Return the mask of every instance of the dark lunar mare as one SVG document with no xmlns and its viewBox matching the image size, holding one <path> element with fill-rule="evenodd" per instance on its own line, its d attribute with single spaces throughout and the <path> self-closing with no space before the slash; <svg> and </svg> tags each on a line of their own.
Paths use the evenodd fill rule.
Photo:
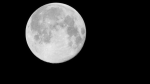
<svg viewBox="0 0 150 84">
<path fill-rule="evenodd" d="M 50 31 L 48 35 L 47 31 L 47 27 L 46 29 L 44 25 L 40 25 L 38 22 L 41 18 L 41 16 L 37 15 L 39 14 L 35 14 L 32 18 L 31 26 L 31 30 L 34 31 L 38 32 L 37 36 L 36 34 L 34 38 L 37 42 L 39 39 L 42 39 L 45 43 L 49 43 L 51 38 L 51 33 Z M 69 16 L 66 16 L 63 22 L 64 23 L 57 23 L 57 21 L 54 25 L 48 26 L 52 29 L 55 29 L 56 25 L 60 25 L 63 29 L 66 25 L 68 26 L 67 31 L 67 33 L 69 36 L 68 40 L 69 39 L 73 36 L 77 37 L 76 38 L 76 41 L 75 41 L 78 46 L 82 41 L 82 39 L 80 35 L 79 36 L 79 32 L 76 26 L 75 27 L 75 23 L 74 18 L 68 15 Z M 56 8 L 54 7 L 53 9 L 53 7 L 49 9 L 44 12 L 42 18 L 44 19 L 45 18 L 49 18 L 51 20 L 56 20 L 56 21 L 58 20 L 58 16 L 60 16 L 62 12 L 62 9 Z M 84 33 L 85 31 L 86 30 L 81 30 L 81 33 Z M 42 34 L 44 36 L 41 38 Z"/>
<path fill-rule="evenodd" d="M 77 37 L 76 38 L 75 43 L 76 41 L 77 47 L 83 40 L 79 34 L 78 28 L 75 26 L 75 23 L 74 18 L 68 15 L 69 16 L 66 16 L 64 20 L 64 24 L 68 25 L 67 32 L 67 33 L 69 36 L 69 38 L 67 39 L 69 39 L 73 36 Z"/>
</svg>

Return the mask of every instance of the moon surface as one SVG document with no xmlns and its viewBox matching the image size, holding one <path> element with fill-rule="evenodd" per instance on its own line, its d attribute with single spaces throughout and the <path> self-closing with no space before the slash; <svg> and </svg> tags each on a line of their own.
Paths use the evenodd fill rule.
<svg viewBox="0 0 150 84">
<path fill-rule="evenodd" d="M 52 4 L 45 5 L 36 10 L 31 16 L 31 17 L 28 22 L 26 30 L 26 36 L 27 42 L 30 48 L 33 52 L 35 55 L 44 60 L 48 62 L 54 63 L 58 63 L 64 60 L 71 58 L 77 54 L 82 47 L 85 40 L 85 32 L 86 34 L 85 26 L 84 22 L 82 18 L 76 10 L 67 5 L 60 3 L 50 3 Z M 69 38 L 69 35 L 67 33 L 67 26 L 63 26 L 65 27 L 63 29 L 62 26 L 55 26 L 56 28 L 56 30 L 53 29 L 53 32 L 51 28 L 51 30 L 52 36 L 49 44 L 48 42 L 47 44 L 42 41 L 41 45 L 39 42 L 38 42 L 34 40 L 34 37 L 36 33 L 34 33 L 31 31 L 32 25 L 34 22 L 34 21 L 38 21 L 35 23 L 39 23 L 36 25 L 41 25 L 39 24 L 44 23 L 43 20 L 44 22 L 43 18 L 40 18 L 41 15 L 45 13 L 43 11 L 52 6 L 55 6 L 64 9 L 64 14 L 67 15 L 67 14 L 73 16 L 74 18 L 74 24 L 77 29 L 79 33 L 78 32 L 77 36 L 73 36 Z M 53 24 L 53 21 L 49 22 L 49 23 Z M 39 26 L 35 26 L 33 27 L 37 27 Z M 64 21 L 59 20 L 62 22 Z M 79 39 L 79 41 L 76 40 Z M 78 42 L 79 44 L 76 43 Z M 56 23 L 55 21 L 54 23 Z"/>
</svg>

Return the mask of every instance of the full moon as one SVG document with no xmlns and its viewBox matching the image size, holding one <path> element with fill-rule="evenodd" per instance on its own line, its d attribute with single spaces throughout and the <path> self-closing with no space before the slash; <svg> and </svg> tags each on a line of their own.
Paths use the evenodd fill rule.
<svg viewBox="0 0 150 84">
<path fill-rule="evenodd" d="M 63 61 L 68 60 L 71 58 L 72 58 L 81 52 L 81 50 L 85 41 L 86 31 L 85 25 L 83 19 L 79 13 L 72 7 L 68 5 L 61 3 L 50 3 L 35 9 L 31 15 L 28 21 L 26 28 L 26 39 L 29 47 L 34 54 L 35 55 L 39 58 L 45 61 L 52 63 L 59 63 Z"/>
</svg>

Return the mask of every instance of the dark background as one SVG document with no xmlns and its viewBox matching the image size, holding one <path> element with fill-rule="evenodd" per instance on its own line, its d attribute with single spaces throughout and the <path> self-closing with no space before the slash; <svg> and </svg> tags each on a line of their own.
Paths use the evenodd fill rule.
<svg viewBox="0 0 150 84">
<path fill-rule="evenodd" d="M 122 48 L 122 47 L 127 46 L 124 42 L 127 41 L 121 38 L 125 38 L 124 34 L 126 30 L 127 29 L 123 29 L 129 27 L 124 23 L 128 18 L 128 13 L 124 12 L 128 10 L 129 9 L 125 6 L 124 8 L 124 3 L 122 2 L 117 2 L 109 1 L 103 2 L 93 1 L 95 2 L 87 1 L 74 1 L 70 0 L 72 1 L 62 1 L 59 3 L 63 3 L 68 5 L 74 8 L 82 17 L 85 23 L 86 29 L 86 39 L 82 49 L 77 55 L 76 57 L 69 61 L 58 65 L 52 65 L 48 63 L 44 62 L 40 60 L 36 57 L 34 55 L 28 46 L 25 35 L 27 23 L 31 15 L 40 7 L 46 4 L 51 3 L 50 1 L 35 1 L 37 2 L 29 1 L 21 1 L 13 2 L 8 6 L 10 7 L 3 8 L 4 10 L 2 14 L 4 14 L 5 18 L 4 22 L 2 24 L 4 28 L 2 28 L 2 38 L 2 48 L 1 53 L 2 59 L 1 59 L 5 67 L 9 68 L 13 71 L 19 71 L 17 72 L 23 71 L 27 72 L 50 71 L 52 74 L 58 72 L 67 72 L 74 74 L 75 73 L 79 73 L 87 75 L 88 74 L 92 75 L 100 73 L 103 74 L 110 70 L 112 71 L 117 68 L 124 65 L 125 58 L 124 57 L 126 54 Z"/>
</svg>

